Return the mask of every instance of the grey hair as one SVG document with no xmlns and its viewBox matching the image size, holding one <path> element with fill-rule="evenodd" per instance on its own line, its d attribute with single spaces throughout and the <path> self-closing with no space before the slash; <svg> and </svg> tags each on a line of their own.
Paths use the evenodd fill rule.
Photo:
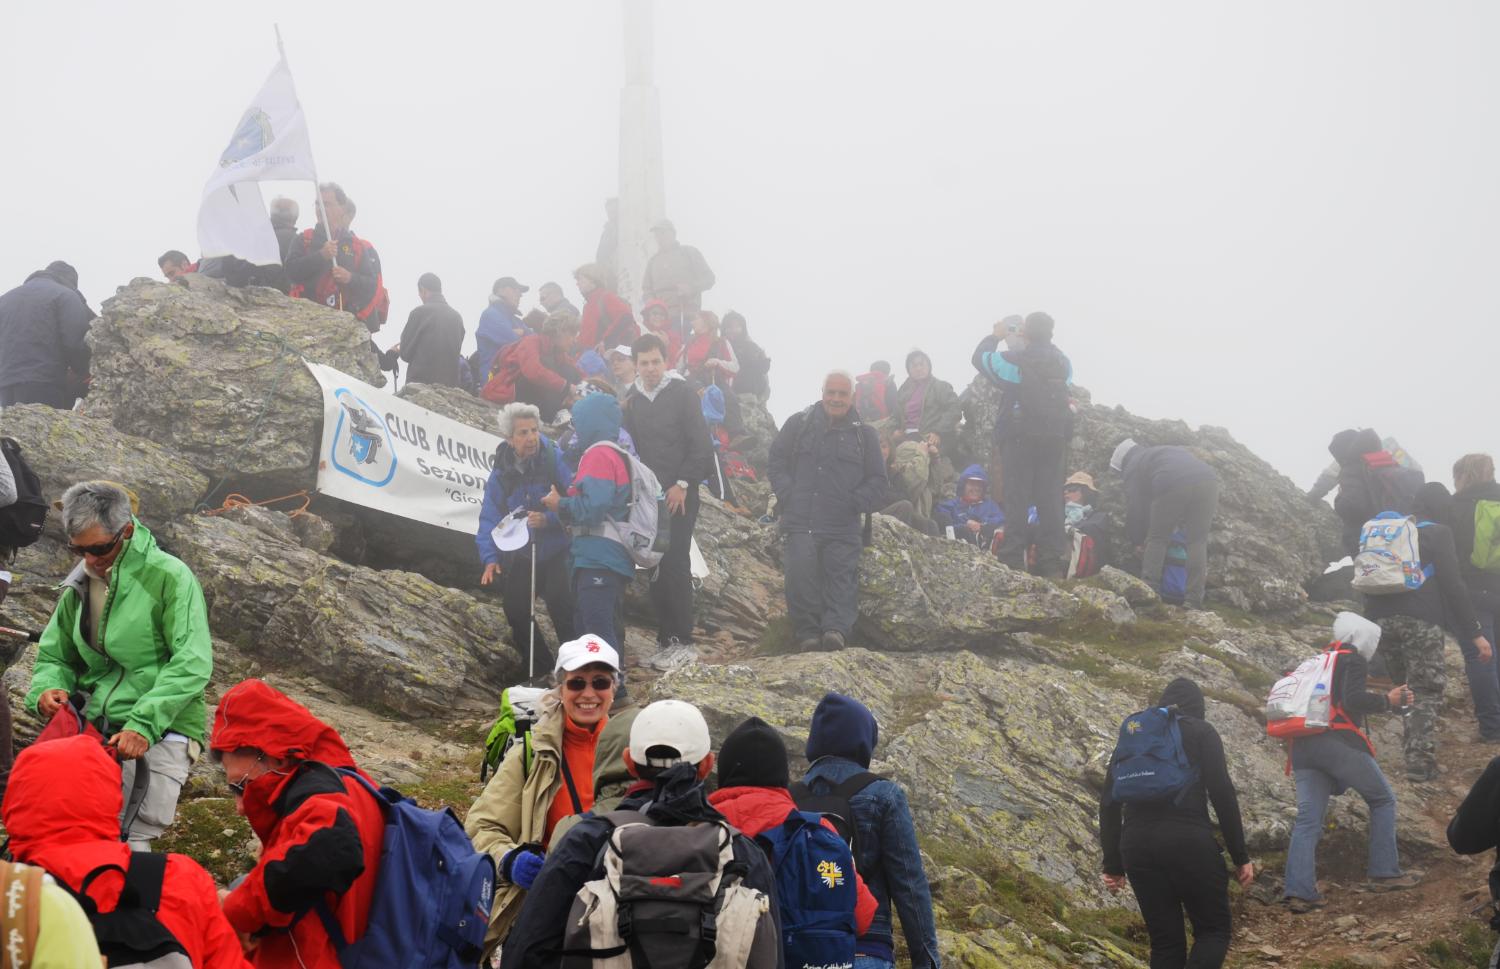
<svg viewBox="0 0 1500 969">
<path fill-rule="evenodd" d="M 70 537 L 76 536 L 96 525 L 113 534 L 123 529 L 133 519 L 129 495 L 117 486 L 101 481 L 86 481 L 74 484 L 65 491 L 62 497 L 62 521 L 65 534 Z"/>
<path fill-rule="evenodd" d="M 508 439 L 514 431 L 514 424 L 517 419 L 530 419 L 536 421 L 539 428 L 541 424 L 539 407 L 528 403 L 517 401 L 508 404 L 501 408 L 497 415 L 497 425 L 501 437 Z"/>
<path fill-rule="evenodd" d="M 827 373 L 823 379 L 823 384 L 825 387 L 829 379 L 837 377 L 846 380 L 852 389 L 855 385 L 855 380 L 853 376 L 849 371 L 842 369 L 835 369 Z"/>
<path fill-rule="evenodd" d="M 290 218 L 293 223 L 298 219 L 300 212 L 299 204 L 294 200 L 281 195 L 272 200 L 270 210 L 272 216 L 282 215 Z"/>
</svg>

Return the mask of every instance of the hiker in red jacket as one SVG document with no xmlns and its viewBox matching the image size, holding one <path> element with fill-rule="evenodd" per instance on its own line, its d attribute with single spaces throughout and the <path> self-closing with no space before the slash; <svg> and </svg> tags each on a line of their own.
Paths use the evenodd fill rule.
<svg viewBox="0 0 1500 969">
<path fill-rule="evenodd" d="M 575 279 L 580 293 L 585 299 L 576 347 L 580 351 L 593 349 L 602 356 L 612 347 L 632 343 L 640 333 L 628 303 L 611 290 L 604 270 L 596 264 L 590 263 L 579 267 L 575 272 Z"/>
<path fill-rule="evenodd" d="M 359 769 L 342 737 L 305 708 L 262 681 L 250 679 L 228 690 L 216 708 L 210 749 L 222 766 L 239 812 L 246 817 L 262 844 L 260 860 L 239 886 L 225 896 L 222 909 L 235 929 L 246 938 L 252 965 L 271 968 L 340 969 L 338 954 L 316 907 L 324 904 L 349 943 L 363 936 L 375 890 L 386 824 L 380 804 L 356 779 L 340 775 L 335 768 Z"/>
<path fill-rule="evenodd" d="M 195 860 L 179 854 L 134 853 L 119 837 L 122 802 L 121 768 L 95 737 L 79 736 L 32 745 L 17 757 L 2 810 L 11 853 L 17 860 L 46 869 L 56 881 L 77 893 L 88 875 L 103 866 L 162 865 L 157 921 L 170 932 L 194 966 L 209 969 L 244 969 L 247 965 L 237 935 L 220 909 L 214 879 Z M 115 911 L 126 879 L 118 872 L 104 872 L 91 882 L 86 892 L 102 912 Z"/>
<path fill-rule="evenodd" d="M 668 369 L 680 369 L 684 364 L 683 358 L 685 337 L 684 326 L 679 325 L 671 319 L 667 304 L 661 299 L 652 299 L 645 303 L 642 313 L 646 331 L 657 335 L 665 344 L 667 348 L 666 360 Z"/>
<path fill-rule="evenodd" d="M 322 212 L 329 224 L 320 221 L 315 228 L 306 230 L 290 244 L 285 263 L 286 276 L 293 283 L 289 294 L 295 298 L 304 298 L 353 314 L 373 334 L 385 324 L 389 309 L 389 295 L 384 287 L 379 256 L 372 244 L 352 233 L 351 223 L 356 213 L 355 203 L 338 184 L 330 182 L 320 186 Z"/>
<path fill-rule="evenodd" d="M 573 387 L 585 379 L 571 359 L 579 327 L 578 320 L 565 310 L 548 315 L 541 332 L 528 334 L 502 348 L 496 357 L 491 374 L 481 393 L 485 399 L 502 405 L 517 401 L 533 404 L 539 409 L 543 423 L 551 424 L 560 409 L 571 406 L 575 398 Z"/>
<path fill-rule="evenodd" d="M 708 800 L 736 829 L 751 838 L 782 824 L 797 807 L 788 789 L 790 782 L 789 760 L 784 741 L 776 730 L 756 716 L 741 723 L 724 741 L 717 762 L 718 788 Z M 856 871 L 857 901 L 855 911 L 856 932 L 861 936 L 870 929 L 879 904 Z M 837 834 L 837 828 L 825 817 L 822 825 Z"/>
</svg>

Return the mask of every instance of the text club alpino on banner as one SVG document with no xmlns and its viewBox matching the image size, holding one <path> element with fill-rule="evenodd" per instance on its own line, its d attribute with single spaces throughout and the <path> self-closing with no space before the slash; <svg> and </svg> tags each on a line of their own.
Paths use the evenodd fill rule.
<svg viewBox="0 0 1500 969">
<path fill-rule="evenodd" d="M 470 534 L 477 533 L 480 506 L 499 438 L 436 414 L 333 369 L 308 362 L 307 366 L 323 390 L 324 416 L 316 489 L 321 493 L 370 508 Z"/>
</svg>

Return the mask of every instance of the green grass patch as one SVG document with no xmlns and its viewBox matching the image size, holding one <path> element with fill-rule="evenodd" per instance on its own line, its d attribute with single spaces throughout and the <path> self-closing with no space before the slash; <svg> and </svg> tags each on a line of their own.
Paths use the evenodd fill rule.
<svg viewBox="0 0 1500 969">
<path fill-rule="evenodd" d="M 790 618 L 786 616 L 779 616 L 767 621 L 757 645 L 753 651 L 755 655 L 772 656 L 789 654 L 796 651 L 794 630 Z"/>
<path fill-rule="evenodd" d="M 475 755 L 472 769 L 463 765 L 455 765 L 434 771 L 415 784 L 406 785 L 401 788 L 402 793 L 422 806 L 431 809 L 451 808 L 462 820 L 484 787 L 478 780 L 479 755 Z"/>
<path fill-rule="evenodd" d="M 173 852 L 189 856 L 205 867 L 222 886 L 253 869 L 257 859 L 258 842 L 249 825 L 235 810 L 233 798 L 207 797 L 180 801 L 176 821 L 152 846 L 157 852 Z"/>
<path fill-rule="evenodd" d="M 1429 961 L 1430 969 L 1466 969 L 1487 966 L 1496 942 L 1495 934 L 1480 924 L 1471 922 L 1464 925 L 1456 938 L 1435 940 L 1428 943 L 1420 950 Z"/>
</svg>

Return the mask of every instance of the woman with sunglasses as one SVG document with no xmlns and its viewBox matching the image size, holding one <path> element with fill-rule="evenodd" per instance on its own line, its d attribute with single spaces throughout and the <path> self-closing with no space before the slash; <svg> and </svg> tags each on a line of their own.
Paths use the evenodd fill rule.
<svg viewBox="0 0 1500 969">
<path fill-rule="evenodd" d="M 504 937 L 519 914 L 525 895 L 539 872 L 559 821 L 590 810 L 593 806 L 595 754 L 614 700 L 620 672 L 618 652 L 599 636 L 587 635 L 561 645 L 554 671 L 554 688 L 542 696 L 542 716 L 530 732 L 530 742 L 513 744 L 497 772 L 468 812 L 465 827 L 476 849 L 494 856 L 499 874 L 486 947 L 488 956 Z"/>
</svg>

